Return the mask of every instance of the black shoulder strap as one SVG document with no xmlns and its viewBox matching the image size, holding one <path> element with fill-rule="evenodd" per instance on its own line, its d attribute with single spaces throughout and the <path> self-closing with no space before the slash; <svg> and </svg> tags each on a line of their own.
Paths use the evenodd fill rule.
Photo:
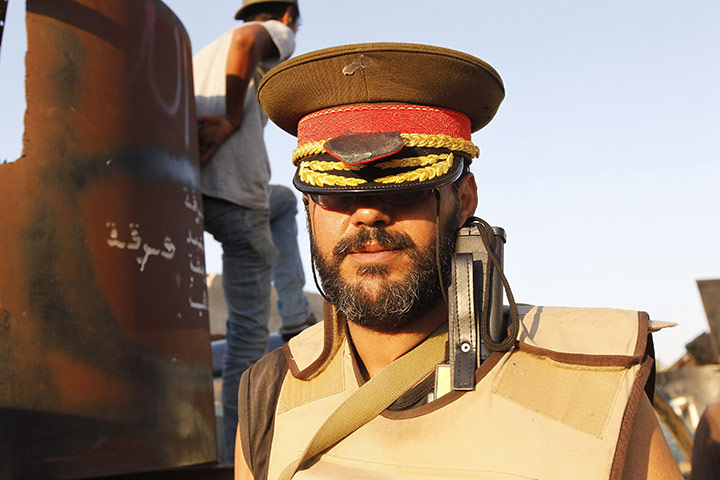
<svg viewBox="0 0 720 480">
<path fill-rule="evenodd" d="M 267 478 L 270 447 L 273 439 L 272 426 L 280 389 L 288 369 L 286 359 L 281 349 L 276 349 L 261 359 L 254 365 L 244 372 L 241 378 L 238 397 L 238 420 L 239 436 L 236 440 L 242 442 L 243 455 L 256 480 Z"/>
</svg>

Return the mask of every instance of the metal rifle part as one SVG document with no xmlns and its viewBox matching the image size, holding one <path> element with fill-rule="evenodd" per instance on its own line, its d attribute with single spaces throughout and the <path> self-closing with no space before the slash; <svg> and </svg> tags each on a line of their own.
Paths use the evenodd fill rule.
<svg viewBox="0 0 720 480">
<path fill-rule="evenodd" d="M 505 338 L 506 326 L 503 318 L 502 295 L 502 282 L 490 259 L 486 245 L 490 245 L 490 240 L 482 237 L 488 234 L 483 223 L 473 220 L 458 231 L 455 256 L 452 267 L 452 280 L 449 291 L 449 340 L 450 372 L 453 390 L 474 390 L 476 368 L 489 354 L 489 350 L 483 341 L 478 349 L 478 339 L 483 319 L 489 323 L 488 329 L 491 342 L 498 345 Z M 493 253 L 502 269 L 504 246 L 506 239 L 505 231 L 499 227 L 492 227 L 492 245 Z"/>
<path fill-rule="evenodd" d="M 1 48 L 3 34 L 5 23 L 6 14 L 8 6 L 8 0 L 0 0 L 0 46 Z"/>
<path fill-rule="evenodd" d="M 710 345 L 716 363 L 720 362 L 720 279 L 709 279 L 705 280 L 698 280 L 697 284 L 702 301 L 705 310 L 710 331 L 709 337 L 711 338 Z"/>
</svg>

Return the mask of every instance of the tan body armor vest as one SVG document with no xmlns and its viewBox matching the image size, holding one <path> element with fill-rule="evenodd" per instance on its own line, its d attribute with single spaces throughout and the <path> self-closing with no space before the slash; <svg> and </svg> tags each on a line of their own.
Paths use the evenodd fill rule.
<svg viewBox="0 0 720 480">
<path fill-rule="evenodd" d="M 494 479 L 620 479 L 633 421 L 653 361 L 645 356 L 648 327 L 647 314 L 624 310 L 523 307 L 518 346 L 505 353 L 494 353 L 477 369 L 475 391 L 451 392 L 430 403 L 401 412 L 386 411 L 304 466 L 293 479 L 403 479 L 471 478 Z M 277 478 L 286 466 L 297 459 L 327 416 L 362 385 L 347 339 L 318 325 L 292 340 L 285 350 L 290 366 L 282 385 L 276 409 L 268 478 Z M 334 329 L 340 329 L 337 319 L 333 317 Z M 332 337 L 333 348 L 326 348 Z"/>
</svg>

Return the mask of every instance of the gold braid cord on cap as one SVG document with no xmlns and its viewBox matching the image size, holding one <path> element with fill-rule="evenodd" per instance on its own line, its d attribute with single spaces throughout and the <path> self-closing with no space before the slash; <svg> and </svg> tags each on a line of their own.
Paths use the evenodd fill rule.
<svg viewBox="0 0 720 480">
<path fill-rule="evenodd" d="M 312 170 L 312 169 L 305 164 L 314 162 L 302 162 L 298 171 L 298 175 L 302 182 L 315 186 L 356 186 L 367 182 L 363 179 L 329 174 Z"/>
<path fill-rule="evenodd" d="M 440 160 L 446 160 L 448 156 L 452 156 L 452 154 L 430 154 L 430 155 L 397 159 L 384 162 L 373 165 L 375 168 L 384 169 L 400 168 L 417 167 L 421 167 L 435 164 Z"/>
<path fill-rule="evenodd" d="M 429 157 L 437 157 L 441 160 L 428 166 L 407 172 L 375 179 L 375 182 L 384 183 L 401 183 L 411 181 L 426 181 L 445 174 L 452 166 L 454 157 L 453 154 L 443 154 L 441 155 L 430 155 Z M 428 157 L 416 157 L 408 160 L 414 160 L 421 159 Z"/>
<path fill-rule="evenodd" d="M 328 161 L 314 160 L 312 161 L 303 161 L 301 165 L 309 169 L 320 172 L 326 171 L 341 170 L 357 171 L 364 167 L 361 165 L 347 165 L 340 161 Z"/>
<path fill-rule="evenodd" d="M 405 147 L 444 148 L 455 152 L 464 153 L 475 159 L 479 155 L 479 148 L 470 141 L 460 138 L 456 138 L 440 134 L 433 135 L 425 134 L 411 134 L 401 133 L 400 136 L 402 137 Z M 307 157 L 320 155 L 327 153 L 324 148 L 325 140 L 319 141 L 309 142 L 299 146 L 294 150 L 292 158 L 293 164 L 297 166 L 299 160 Z"/>
<path fill-rule="evenodd" d="M 375 165 L 376 168 L 385 169 L 404 167 L 422 167 L 414 170 L 384 177 L 376 178 L 373 182 L 382 183 L 399 183 L 415 181 L 426 181 L 445 174 L 452 167 L 454 160 L 454 154 L 447 154 L 431 155 L 392 160 Z M 300 165 L 298 174 L 301 181 L 314 186 L 355 186 L 367 183 L 363 178 L 347 177 L 325 173 L 330 170 L 360 170 L 359 166 L 348 167 L 341 162 L 303 161 Z"/>
</svg>

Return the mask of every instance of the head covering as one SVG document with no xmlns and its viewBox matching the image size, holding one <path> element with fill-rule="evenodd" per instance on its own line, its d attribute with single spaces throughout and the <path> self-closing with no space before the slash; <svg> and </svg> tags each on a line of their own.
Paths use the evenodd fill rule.
<svg viewBox="0 0 720 480">
<path fill-rule="evenodd" d="M 485 126 L 494 116 L 504 96 L 504 87 L 500 76 L 490 65 L 475 57 L 458 51 L 427 45 L 399 43 L 369 43 L 334 47 L 304 54 L 282 63 L 268 72 L 259 86 L 258 98 L 269 118 L 285 131 L 298 137 L 298 146 L 293 154 L 293 163 L 298 167 L 293 184 L 304 193 L 369 193 L 439 187 L 461 176 L 464 165 L 480 154 L 471 140 L 471 133 Z"/>
<path fill-rule="evenodd" d="M 246 20 L 247 11 L 249 6 L 256 5 L 266 3 L 270 3 L 274 4 L 278 3 L 290 5 L 294 5 L 299 10 L 299 8 L 297 0 L 244 0 L 241 8 L 237 12 L 234 19 L 241 20 Z"/>
</svg>

